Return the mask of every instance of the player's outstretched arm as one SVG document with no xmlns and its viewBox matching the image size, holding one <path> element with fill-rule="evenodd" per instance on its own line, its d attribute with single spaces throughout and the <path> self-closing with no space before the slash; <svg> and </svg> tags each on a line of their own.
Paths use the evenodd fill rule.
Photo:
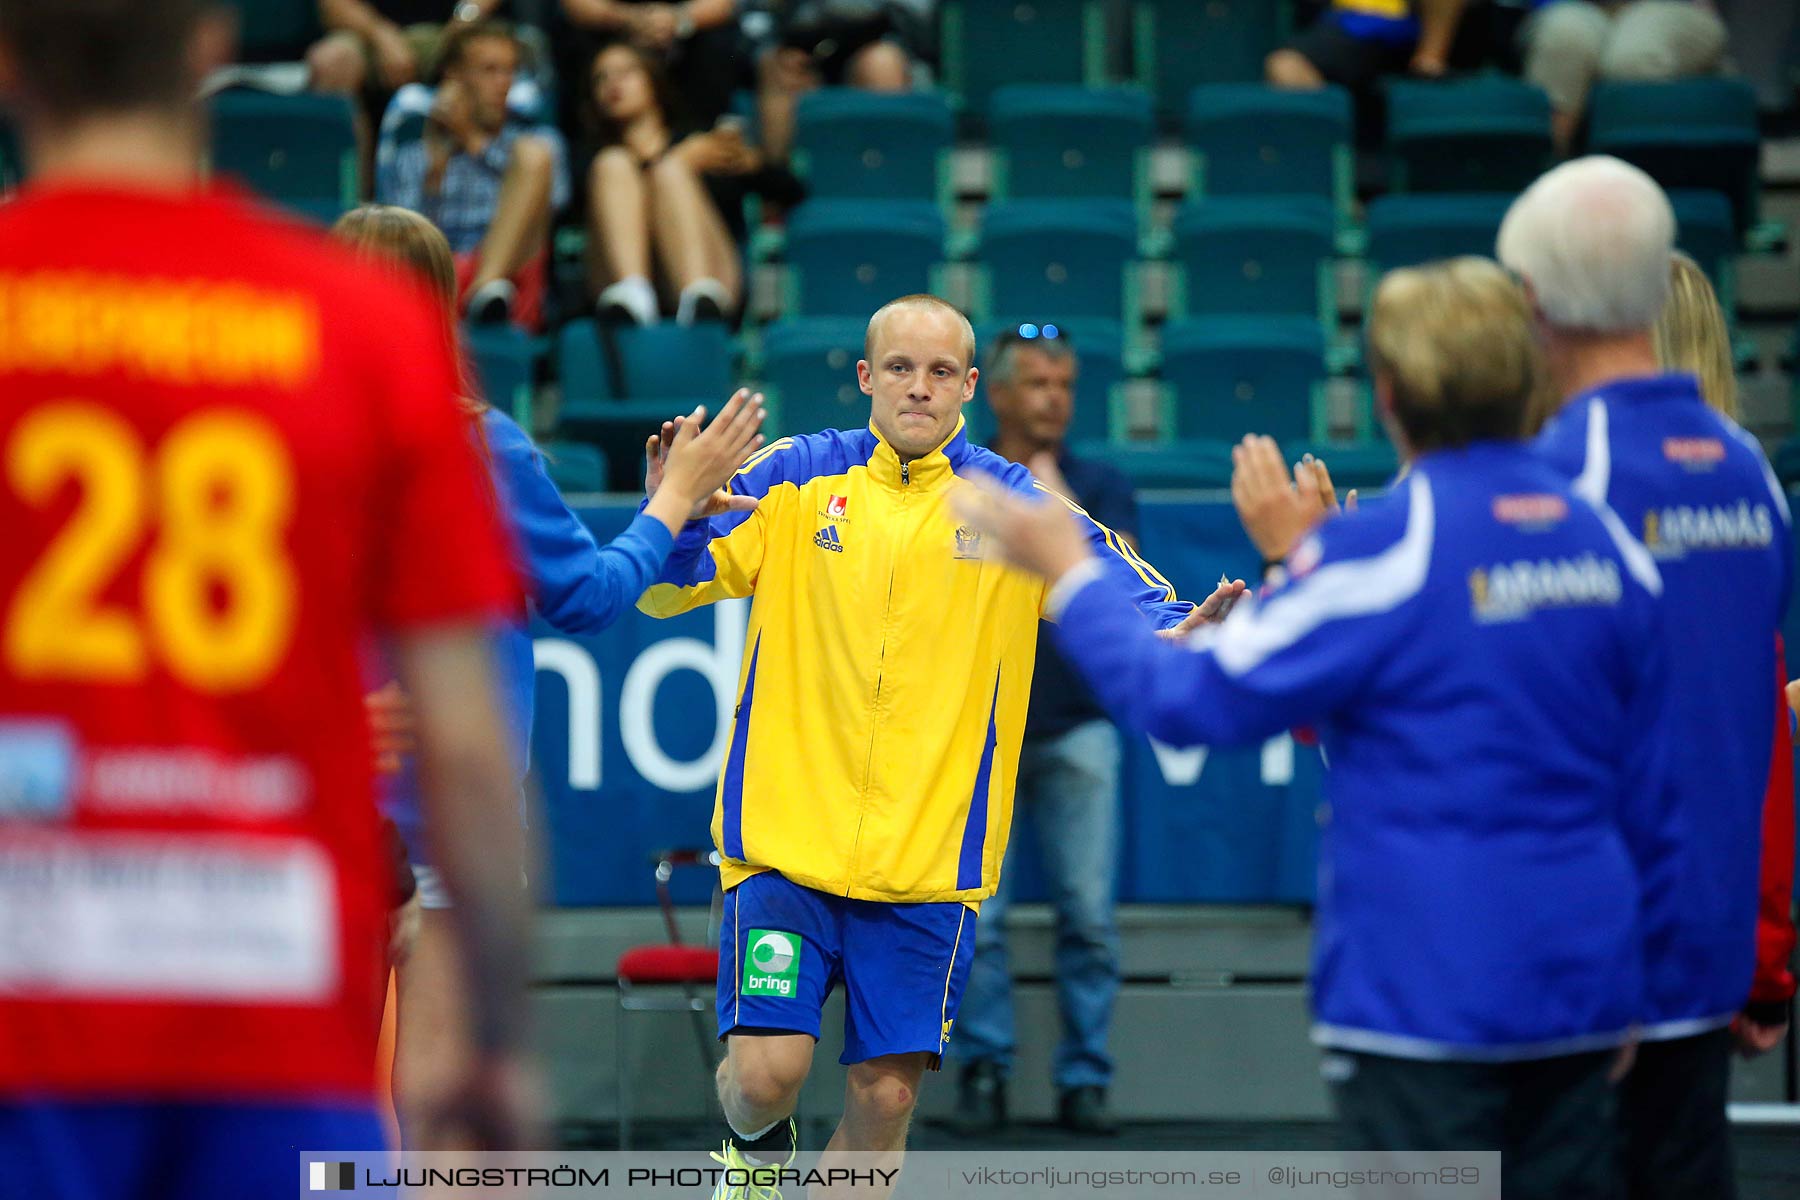
<svg viewBox="0 0 1800 1200">
<path fill-rule="evenodd" d="M 683 524 L 660 576 L 638 601 L 639 610 L 656 617 L 666 617 L 723 599 L 748 596 L 754 591 L 762 560 L 771 484 L 781 478 L 781 464 L 769 460 L 794 448 L 793 439 L 784 438 L 766 446 L 752 433 L 749 458 L 734 462 L 734 439 L 743 435 L 745 421 L 760 421 L 761 397 L 739 389 L 714 423 L 726 428 L 694 433 L 692 442 L 677 446 L 690 423 L 688 416 L 665 422 L 660 433 L 646 439 L 646 511 L 662 499 L 670 516 L 680 514 Z M 685 488 L 693 504 L 683 512 L 677 499 L 663 495 L 672 486 Z M 722 439 L 720 445 L 708 447 L 708 433 Z"/>
<path fill-rule="evenodd" d="M 432 853 L 452 894 L 471 1006 L 469 1025 L 476 1049 L 466 1077 L 452 1090 L 445 1110 L 426 1125 L 425 1150 L 467 1141 L 489 1148 L 515 1148 L 537 1144 L 542 1109 L 526 1052 L 526 986 L 531 932 L 531 903 L 525 884 L 526 853 L 512 764 L 504 740 L 491 638 L 480 624 L 456 624 L 405 635 L 396 640 L 395 655 L 401 682 L 413 703 L 419 769 Z"/>
<path fill-rule="evenodd" d="M 1074 516 L 1058 503 L 1030 500 L 992 481 L 979 480 L 955 498 L 960 518 L 980 532 L 995 554 L 1053 583 L 1044 614 L 1055 623 L 1057 645 L 1116 721 L 1174 745 L 1247 743 L 1334 712 L 1405 628 L 1410 598 L 1418 591 L 1410 573 L 1389 607 L 1344 603 L 1353 592 L 1318 574 L 1275 593 L 1266 604 L 1182 645 L 1159 639 L 1140 614 L 1135 589 L 1102 566 Z M 1380 566 L 1356 562 L 1351 572 L 1359 578 Z"/>
<path fill-rule="evenodd" d="M 1105 526 L 1055 486 L 1068 487 L 1051 462 L 1044 474 L 1047 478 L 1039 478 L 1037 465 L 1030 472 L 1010 470 L 999 480 L 976 471 L 971 478 L 985 485 L 1009 489 L 1017 496 L 1029 501 L 1049 498 L 1076 518 L 1071 528 L 1078 530 L 1090 553 L 1097 559 L 1099 568 L 1131 591 L 1134 601 L 1155 628 L 1166 628 L 1178 625 L 1191 615 L 1194 605 L 1177 599 L 1173 586 L 1137 551 L 1134 539 Z"/>
<path fill-rule="evenodd" d="M 762 396 L 740 388 L 708 426 L 705 406 L 665 424 L 661 434 L 646 441 L 646 513 L 665 523 L 673 535 L 679 535 L 687 522 L 729 512 L 749 511 L 756 507 L 757 499 L 723 490 L 730 479 L 764 440 L 760 430 L 766 414 Z"/>
<path fill-rule="evenodd" d="M 508 421 L 491 421 L 490 445 L 508 478 L 507 495 L 539 616 L 561 632 L 586 633 L 605 629 L 627 611 L 661 573 L 691 510 L 706 503 L 749 454 L 761 445 L 761 398 L 739 395 L 708 424 L 701 409 L 683 419 L 660 490 L 628 528 L 602 547 L 565 502 L 545 471 L 539 451 Z M 751 497 L 731 497 L 734 509 L 745 512 L 756 505 Z"/>
</svg>

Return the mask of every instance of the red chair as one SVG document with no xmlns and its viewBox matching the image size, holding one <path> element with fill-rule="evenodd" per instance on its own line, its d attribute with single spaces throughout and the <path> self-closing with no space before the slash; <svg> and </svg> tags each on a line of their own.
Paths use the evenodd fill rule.
<svg viewBox="0 0 1800 1200">
<path fill-rule="evenodd" d="M 676 867 L 708 867 L 716 872 L 720 858 L 714 850 L 674 849 L 653 855 L 658 902 L 669 941 L 632 947 L 619 956 L 615 970 L 619 1003 L 615 1019 L 619 1149 L 629 1149 L 631 1133 L 631 1094 L 624 1017 L 629 1012 L 684 1012 L 689 1015 L 705 1081 L 705 1094 L 711 1098 L 717 1059 L 716 1040 L 708 1030 L 705 1015 L 713 1007 L 718 965 L 717 945 L 697 946 L 682 943 L 669 883 Z M 714 1106 L 709 1098 L 708 1114 Z"/>
</svg>

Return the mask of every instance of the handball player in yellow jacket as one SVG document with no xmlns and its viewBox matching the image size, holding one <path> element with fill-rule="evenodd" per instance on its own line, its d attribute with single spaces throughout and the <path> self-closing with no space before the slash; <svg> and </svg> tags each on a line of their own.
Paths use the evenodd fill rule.
<svg viewBox="0 0 1800 1200">
<path fill-rule="evenodd" d="M 974 333 L 964 315 L 943 300 L 921 294 L 892 301 L 872 317 L 857 377 L 873 405 L 870 428 L 781 438 L 751 456 L 705 519 L 691 522 L 639 608 L 661 618 L 724 598 L 753 597 L 735 712 L 712 823 L 725 889 L 717 996 L 718 1032 L 728 1045 L 718 1090 L 730 1127 L 716 1197 L 766 1196 L 796 1149 L 791 1113 L 810 1066 L 826 995 L 845 987 L 846 1111 L 828 1150 L 878 1152 L 897 1169 L 922 1075 L 939 1064 L 969 970 L 979 901 L 994 892 L 1005 850 L 1045 585 L 983 556 L 981 539 L 958 522 L 947 499 L 962 475 L 978 470 L 1022 491 L 1043 491 L 1026 470 L 968 441 L 961 411 L 976 389 Z M 1073 506 L 1107 570 L 1129 584 L 1148 620 L 1163 629 L 1202 619 L 1128 544 Z M 659 441 L 651 439 L 648 490 L 660 479 Z M 1218 609 L 1242 584 L 1223 587 L 1201 608 Z"/>
</svg>

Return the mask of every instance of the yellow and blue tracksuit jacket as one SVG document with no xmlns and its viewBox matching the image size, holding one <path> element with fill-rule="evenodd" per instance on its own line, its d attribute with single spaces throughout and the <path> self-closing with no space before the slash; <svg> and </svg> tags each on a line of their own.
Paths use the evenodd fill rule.
<svg viewBox="0 0 1800 1200">
<path fill-rule="evenodd" d="M 994 892 L 1005 851 L 1045 584 L 983 556 L 979 538 L 958 525 L 948 502 L 958 474 L 982 470 L 1021 492 L 1039 488 L 1027 470 L 969 442 L 960 424 L 940 448 L 906 465 L 874 430 L 835 431 L 778 440 L 752 456 L 731 483 L 732 491 L 759 498 L 759 508 L 690 525 L 638 607 L 661 618 L 724 598 L 753 596 L 737 705 L 711 827 L 727 889 L 758 871 L 774 870 L 798 884 L 835 895 L 885 902 L 978 901 Z M 1072 504 L 1102 561 L 1158 626 L 1174 625 L 1190 610 L 1161 576 L 1116 536 Z"/>
</svg>

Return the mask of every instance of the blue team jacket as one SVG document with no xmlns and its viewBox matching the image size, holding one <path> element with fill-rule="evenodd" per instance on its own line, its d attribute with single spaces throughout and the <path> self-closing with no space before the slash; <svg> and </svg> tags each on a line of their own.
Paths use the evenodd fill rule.
<svg viewBox="0 0 1800 1200">
<path fill-rule="evenodd" d="M 641 514 L 604 548 L 597 544 L 590 530 L 570 511 L 546 473 L 541 454 L 523 430 L 507 415 L 490 408 L 483 416 L 482 429 L 501 507 L 512 531 L 519 564 L 535 614 L 562 632 L 589 633 L 606 628 L 631 607 L 660 571 L 674 540 L 662 522 Z M 507 724 L 519 779 L 523 780 L 528 763 L 535 688 L 532 640 L 524 623 L 497 630 L 497 649 Z M 415 780 L 409 768 L 392 779 L 384 804 L 404 836 L 414 862 L 425 862 Z"/>
<path fill-rule="evenodd" d="M 1159 641 L 1111 581 L 1081 584 L 1061 610 L 1056 640 L 1118 721 L 1173 744 L 1248 744 L 1300 723 L 1317 725 L 1330 762 L 1320 842 L 1313 975 L 1316 1041 L 1329 1046 L 1410 1058 L 1506 1061 L 1615 1046 L 1626 1038 L 1641 1005 L 1639 882 L 1631 850 L 1664 792 L 1660 729 L 1668 697 L 1656 565 L 1610 513 L 1589 504 L 1523 443 L 1487 443 L 1423 456 L 1389 495 L 1326 523 L 1295 548 L 1291 580 L 1183 646 Z"/>
<path fill-rule="evenodd" d="M 1753 974 L 1762 815 L 1775 713 L 1768 688 L 1775 671 L 1774 644 L 1791 583 L 1790 518 L 1782 491 L 1754 439 L 1705 406 L 1694 377 L 1674 374 L 1614 381 L 1571 399 L 1540 435 L 1538 449 L 1585 497 L 1611 507 L 1656 559 L 1664 580 L 1674 704 L 1670 741 L 1673 822 L 1647 862 L 1648 977 L 1645 1037 L 1683 1037 L 1725 1024 L 1745 1003 Z"/>
</svg>

